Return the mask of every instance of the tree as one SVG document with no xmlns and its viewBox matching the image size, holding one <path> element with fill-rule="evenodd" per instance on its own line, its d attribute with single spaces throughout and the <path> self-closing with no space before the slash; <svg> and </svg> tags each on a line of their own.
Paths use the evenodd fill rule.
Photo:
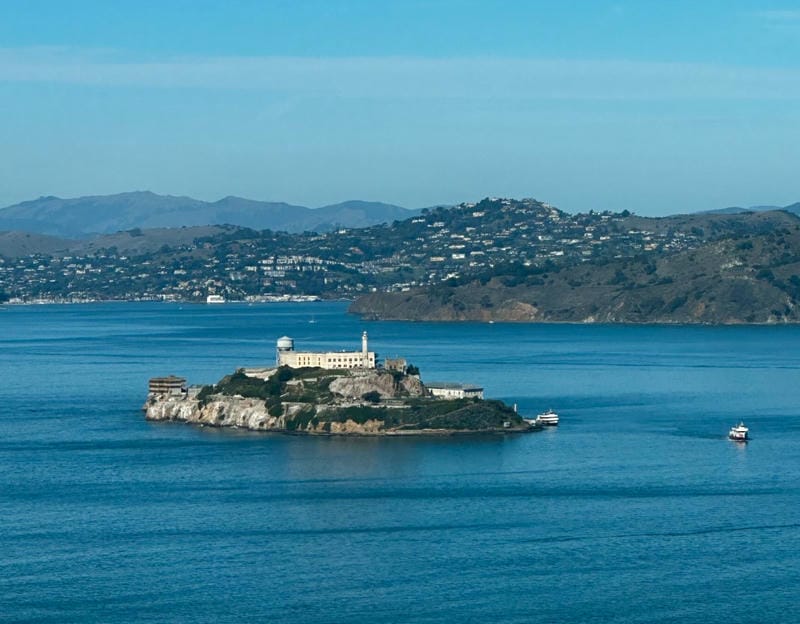
<svg viewBox="0 0 800 624">
<path fill-rule="evenodd" d="M 373 390 L 362 394 L 362 399 L 374 404 L 381 402 L 381 394 L 377 391 Z"/>
</svg>

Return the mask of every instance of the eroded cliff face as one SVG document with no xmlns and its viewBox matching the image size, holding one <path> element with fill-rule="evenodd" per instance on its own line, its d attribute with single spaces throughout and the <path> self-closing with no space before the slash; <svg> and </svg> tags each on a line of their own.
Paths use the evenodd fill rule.
<svg viewBox="0 0 800 624">
<path fill-rule="evenodd" d="M 273 428 L 282 428 L 285 424 L 285 416 L 271 416 L 262 400 L 239 397 L 229 397 L 216 395 L 213 400 L 203 405 L 195 398 L 167 397 L 150 394 L 145 405 L 145 416 L 147 420 L 164 421 L 178 421 L 213 426 L 223 426 L 238 427 L 257 430 L 267 430 Z"/>
<path fill-rule="evenodd" d="M 204 405 L 194 398 L 168 397 L 150 394 L 144 407 L 146 420 L 155 421 L 174 421 L 207 426 L 240 428 L 258 431 L 269 431 L 325 434 L 352 434 L 373 435 L 387 431 L 383 420 L 371 419 L 361 424 L 349 419 L 342 422 L 324 420 L 325 409 L 319 411 L 320 417 L 311 419 L 300 426 L 287 426 L 287 421 L 300 414 L 307 405 L 301 404 L 285 404 L 283 412 L 280 416 L 270 415 L 263 401 L 240 397 L 230 397 L 218 396 Z"/>
<path fill-rule="evenodd" d="M 399 380 L 389 372 L 369 372 L 356 372 L 350 375 L 335 378 L 330 384 L 329 391 L 345 399 L 359 399 L 365 394 L 376 391 L 382 398 L 420 397 L 425 395 L 426 391 L 419 378 L 407 375 L 399 376 Z"/>
</svg>

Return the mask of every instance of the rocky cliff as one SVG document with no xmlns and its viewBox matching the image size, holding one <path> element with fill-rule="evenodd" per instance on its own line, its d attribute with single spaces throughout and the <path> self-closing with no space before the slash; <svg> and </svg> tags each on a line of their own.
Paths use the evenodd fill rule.
<svg viewBox="0 0 800 624">
<path fill-rule="evenodd" d="M 190 389 L 187 394 L 173 395 L 150 393 L 144 406 L 146 419 L 156 421 L 176 421 L 216 427 L 234 427 L 252 430 L 325 435 L 403 435 L 487 431 L 517 432 L 531 430 L 531 426 L 502 402 L 469 399 L 445 400 L 430 397 L 422 382 L 415 376 L 381 370 L 359 371 L 326 371 L 318 369 L 292 369 L 283 367 L 255 377 L 242 370 L 224 378 L 216 385 Z"/>
</svg>

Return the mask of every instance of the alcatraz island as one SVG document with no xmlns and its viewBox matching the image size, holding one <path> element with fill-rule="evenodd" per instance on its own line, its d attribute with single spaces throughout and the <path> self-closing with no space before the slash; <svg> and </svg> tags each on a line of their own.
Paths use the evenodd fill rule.
<svg viewBox="0 0 800 624">
<path fill-rule="evenodd" d="M 143 408 L 148 421 L 177 421 L 207 426 L 241 428 L 260 431 L 320 435 L 420 435 L 489 432 L 513 433 L 534 431 L 542 428 L 535 420 L 522 418 L 515 410 L 500 401 L 483 399 L 483 388 L 473 385 L 449 383 L 422 383 L 418 369 L 401 358 L 379 360 L 376 353 L 369 350 L 367 333 L 363 332 L 361 351 L 339 351 L 317 352 L 295 350 L 293 339 L 285 335 L 277 340 L 275 366 L 259 368 L 240 368 L 213 385 L 187 386 L 186 379 L 174 376 L 152 378 L 149 382 L 149 393 Z"/>
</svg>

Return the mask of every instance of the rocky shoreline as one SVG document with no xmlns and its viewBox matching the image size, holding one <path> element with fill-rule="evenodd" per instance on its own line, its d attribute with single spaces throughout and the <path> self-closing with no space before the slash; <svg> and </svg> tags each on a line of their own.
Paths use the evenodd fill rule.
<svg viewBox="0 0 800 624">
<path fill-rule="evenodd" d="M 212 386 L 185 388 L 176 392 L 150 392 L 143 408 L 148 421 L 181 422 L 203 426 L 226 427 L 276 433 L 331 436 L 394 436 L 449 435 L 472 433 L 522 433 L 538 429 L 500 401 L 477 399 L 448 399 L 433 398 L 417 376 L 382 370 L 331 371 L 282 367 L 255 372 L 240 370 Z"/>
</svg>

